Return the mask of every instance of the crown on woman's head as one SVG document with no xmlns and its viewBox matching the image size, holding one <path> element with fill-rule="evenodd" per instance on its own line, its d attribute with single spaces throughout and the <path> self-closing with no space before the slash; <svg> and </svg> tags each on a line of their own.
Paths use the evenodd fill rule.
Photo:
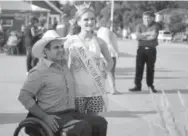
<svg viewBox="0 0 188 136">
<path fill-rule="evenodd" d="M 81 11 L 81 10 L 86 8 L 90 8 L 91 2 L 90 2 L 87 4 L 84 0 L 84 3 L 79 5 L 75 5 L 74 3 L 75 8 L 76 6 L 77 11 Z"/>
</svg>

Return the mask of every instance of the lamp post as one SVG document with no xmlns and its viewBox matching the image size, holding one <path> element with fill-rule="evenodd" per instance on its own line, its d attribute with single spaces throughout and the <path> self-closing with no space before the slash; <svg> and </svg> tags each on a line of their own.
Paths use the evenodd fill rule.
<svg viewBox="0 0 188 136">
<path fill-rule="evenodd" d="M 0 3 L 0 15 L 2 12 L 2 8 Z"/>
<path fill-rule="evenodd" d="M 111 0 L 111 16 L 110 21 L 111 19 L 111 25 L 110 30 L 113 31 L 113 24 L 114 12 L 114 0 Z"/>
</svg>

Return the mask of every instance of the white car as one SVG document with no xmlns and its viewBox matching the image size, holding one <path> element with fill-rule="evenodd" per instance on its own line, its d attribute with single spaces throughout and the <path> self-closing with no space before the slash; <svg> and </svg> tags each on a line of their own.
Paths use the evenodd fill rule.
<svg viewBox="0 0 188 136">
<path fill-rule="evenodd" d="M 131 33 L 130 35 L 130 39 L 136 40 L 137 38 L 136 33 Z"/>
<path fill-rule="evenodd" d="M 172 36 L 171 32 L 162 30 L 160 32 L 159 30 L 158 40 L 165 41 L 172 41 Z"/>
<path fill-rule="evenodd" d="M 183 33 L 176 33 L 173 39 L 173 41 L 187 41 L 187 35 Z"/>
</svg>

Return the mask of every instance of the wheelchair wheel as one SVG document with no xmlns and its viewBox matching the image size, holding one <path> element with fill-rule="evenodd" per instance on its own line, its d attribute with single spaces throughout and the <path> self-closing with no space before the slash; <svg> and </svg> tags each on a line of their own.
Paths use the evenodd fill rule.
<svg viewBox="0 0 188 136">
<path fill-rule="evenodd" d="M 16 129 L 13 136 L 54 136 L 53 132 L 51 130 L 44 122 L 39 119 L 31 117 L 30 117 L 26 119 L 21 122 Z"/>
</svg>

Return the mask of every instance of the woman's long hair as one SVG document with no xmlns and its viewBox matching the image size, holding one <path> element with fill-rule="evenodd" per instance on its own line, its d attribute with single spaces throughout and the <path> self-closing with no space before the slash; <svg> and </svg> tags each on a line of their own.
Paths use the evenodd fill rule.
<svg viewBox="0 0 188 136">
<path fill-rule="evenodd" d="M 77 21 L 75 21 L 71 26 L 69 34 L 71 35 L 75 35 L 79 33 L 80 33 L 81 29 L 81 28 L 77 23 Z"/>
</svg>

